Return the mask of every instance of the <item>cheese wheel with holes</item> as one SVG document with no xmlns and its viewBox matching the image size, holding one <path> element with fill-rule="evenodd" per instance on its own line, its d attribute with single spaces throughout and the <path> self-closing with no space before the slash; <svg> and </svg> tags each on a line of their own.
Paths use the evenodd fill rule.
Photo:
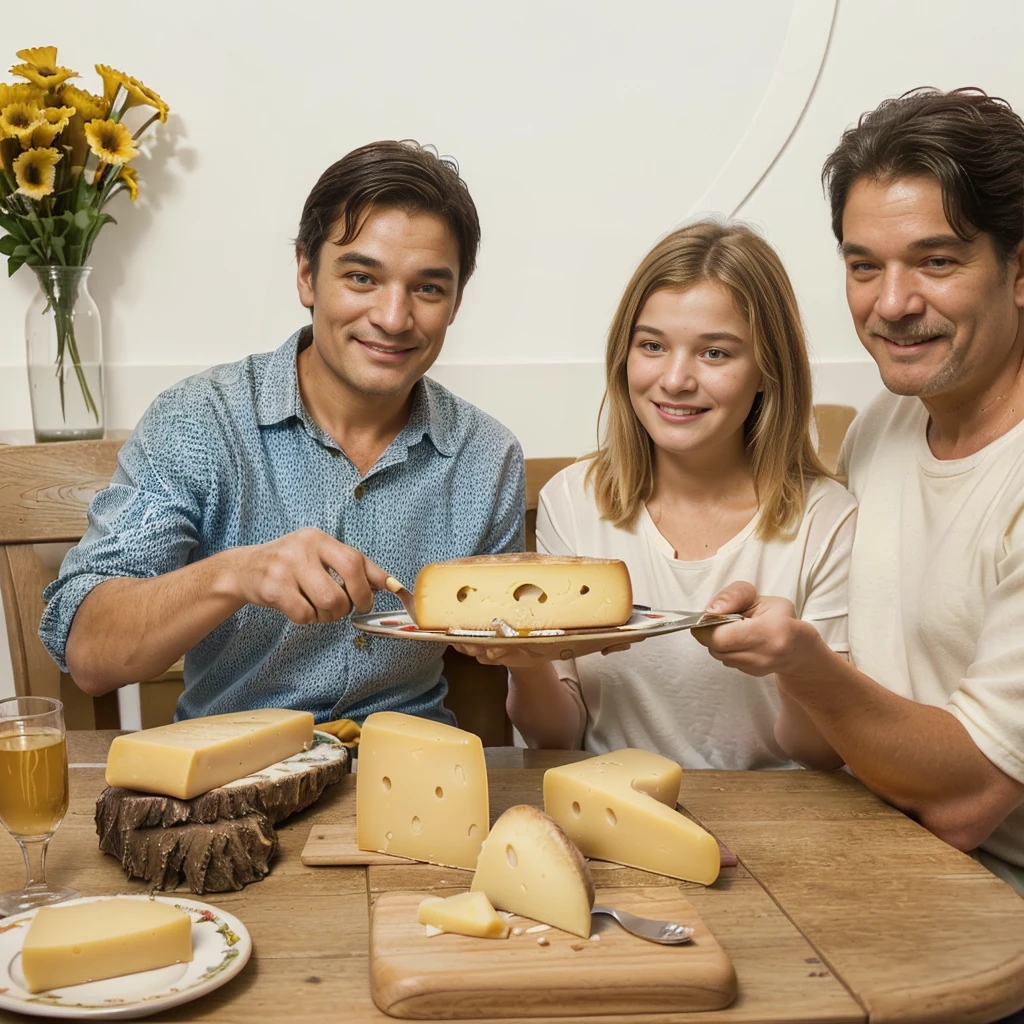
<svg viewBox="0 0 1024 1024">
<path fill-rule="evenodd" d="M 625 624 L 632 614 L 632 590 L 627 566 L 620 560 L 526 553 L 484 555 L 425 565 L 418 575 L 414 589 L 417 626 L 426 630 L 468 629 L 481 630 L 491 628 L 492 620 L 499 617 L 518 630 L 590 628 L 608 628 Z"/>
</svg>

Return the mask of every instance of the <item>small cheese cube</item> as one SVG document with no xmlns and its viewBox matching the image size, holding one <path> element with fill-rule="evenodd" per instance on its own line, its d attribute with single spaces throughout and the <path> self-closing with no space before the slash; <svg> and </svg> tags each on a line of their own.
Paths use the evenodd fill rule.
<svg viewBox="0 0 1024 1024">
<path fill-rule="evenodd" d="M 444 898 L 428 897 L 420 903 L 418 913 L 419 923 L 455 933 L 478 937 L 495 938 L 508 938 L 509 926 L 497 913 L 483 892 L 464 892 Z"/>
<path fill-rule="evenodd" d="M 110 785 L 184 799 L 188 799 L 258 771 L 311 746 L 313 739 L 313 717 L 309 712 L 280 709 L 264 709 L 186 720 L 117 737 L 112 741 L 107 760 L 106 783 Z"/>
<path fill-rule="evenodd" d="M 452 867 L 473 869 L 489 824 L 487 775 L 481 738 L 451 726 L 396 712 L 377 712 L 367 717 L 361 732 L 357 772 L 357 845 L 360 850 L 375 851 Z"/>
<path fill-rule="evenodd" d="M 29 991 L 33 993 L 152 969 L 192 960 L 191 918 L 176 907 L 158 901 L 110 899 L 72 905 L 41 908 L 33 918 L 22 947 L 22 968 Z"/>
<path fill-rule="evenodd" d="M 644 750 L 625 748 L 575 763 L 549 769 L 544 776 L 544 807 L 586 857 L 614 862 L 685 880 L 709 884 L 716 880 L 720 866 L 720 852 L 715 838 L 675 808 L 682 771 L 676 762 Z"/>
<path fill-rule="evenodd" d="M 482 847 L 471 886 L 472 892 L 484 892 L 494 907 L 533 919 L 585 938 L 589 937 L 595 892 L 589 868 L 578 850 L 549 816 L 529 805 L 516 805 L 504 812 L 495 823 Z"/>
<path fill-rule="evenodd" d="M 459 629 L 481 630 L 491 628 L 492 619 L 500 618 L 519 630 L 615 627 L 628 621 L 632 613 L 632 592 L 628 570 L 621 560 L 548 555 L 535 552 L 497 555 L 484 555 L 425 565 L 419 573 L 414 588 L 416 622 L 421 629 L 436 630 Z"/>
</svg>

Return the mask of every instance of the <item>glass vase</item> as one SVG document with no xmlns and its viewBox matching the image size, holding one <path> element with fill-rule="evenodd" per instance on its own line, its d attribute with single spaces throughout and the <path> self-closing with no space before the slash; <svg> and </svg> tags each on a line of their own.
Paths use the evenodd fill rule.
<svg viewBox="0 0 1024 1024">
<path fill-rule="evenodd" d="M 102 352 L 102 334 L 99 311 L 86 286 L 91 267 L 33 266 L 40 287 L 26 313 L 27 360 L 34 430 L 36 442 L 101 438 L 104 433 Z"/>
</svg>

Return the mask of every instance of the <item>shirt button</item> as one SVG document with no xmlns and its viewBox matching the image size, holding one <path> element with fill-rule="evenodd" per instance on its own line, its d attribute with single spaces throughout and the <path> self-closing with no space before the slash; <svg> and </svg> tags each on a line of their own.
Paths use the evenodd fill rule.
<svg viewBox="0 0 1024 1024">
<path fill-rule="evenodd" d="M 367 648 L 369 644 L 369 639 L 365 634 L 359 633 L 353 639 L 354 646 L 359 650 L 363 650 Z"/>
<path fill-rule="evenodd" d="M 361 500 L 364 496 L 366 494 L 364 485 L 360 484 L 356 486 L 354 492 L 354 496 L 357 500 Z"/>
</svg>

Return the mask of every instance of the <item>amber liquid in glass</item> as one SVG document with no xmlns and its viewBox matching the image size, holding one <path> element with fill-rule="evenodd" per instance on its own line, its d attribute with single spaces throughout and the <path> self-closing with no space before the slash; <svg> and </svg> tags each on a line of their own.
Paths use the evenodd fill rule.
<svg viewBox="0 0 1024 1024">
<path fill-rule="evenodd" d="M 55 830 L 62 820 L 68 808 L 68 771 L 65 739 L 57 728 L 36 727 L 0 735 L 0 820 L 12 834 L 24 836 L 43 836 Z"/>
</svg>

